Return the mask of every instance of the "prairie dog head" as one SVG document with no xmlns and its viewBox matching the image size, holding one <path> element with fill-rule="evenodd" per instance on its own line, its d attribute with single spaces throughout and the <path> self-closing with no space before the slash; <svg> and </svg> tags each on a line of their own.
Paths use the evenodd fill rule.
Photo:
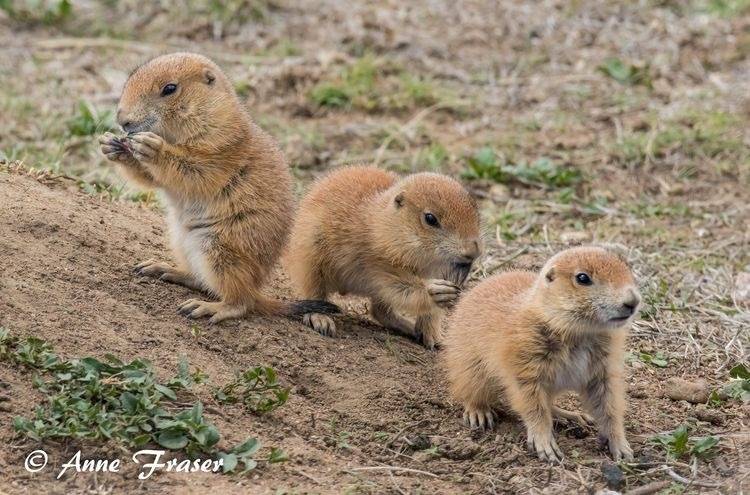
<svg viewBox="0 0 750 495">
<path fill-rule="evenodd" d="M 406 177 L 398 182 L 387 191 L 385 209 L 377 227 L 379 242 L 382 246 L 390 245 L 388 250 L 392 257 L 416 270 L 422 277 L 447 279 L 459 285 L 464 282 L 476 258 L 482 253 L 482 243 L 480 237 L 480 218 L 476 203 L 462 185 L 450 177 L 433 173 L 420 173 Z"/>
<path fill-rule="evenodd" d="M 632 272 L 623 257 L 615 251 L 601 247 L 592 246 L 569 249 L 561 252 L 550 259 L 542 269 L 537 285 L 537 297 L 549 319 L 554 325 L 563 328 L 598 331 L 622 327 L 631 323 L 637 312 L 641 299 Z"/>
<path fill-rule="evenodd" d="M 172 144 L 182 144 L 199 141 L 221 142 L 221 134 L 231 134 L 231 127 L 236 124 L 239 105 L 232 85 L 218 66 L 205 56 L 189 53 L 174 53 L 157 57 L 136 68 L 126 81 L 117 110 L 117 122 L 128 134 L 148 131 L 159 135 Z"/>
</svg>

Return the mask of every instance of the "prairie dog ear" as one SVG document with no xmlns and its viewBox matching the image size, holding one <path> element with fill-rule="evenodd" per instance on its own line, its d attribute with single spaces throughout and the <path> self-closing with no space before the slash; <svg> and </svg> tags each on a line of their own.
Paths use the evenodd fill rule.
<svg viewBox="0 0 750 495">
<path fill-rule="evenodd" d="M 554 266 L 553 266 L 549 268 L 545 274 L 545 279 L 549 282 L 555 281 L 554 280 L 556 275 Z"/>
<path fill-rule="evenodd" d="M 215 82 L 216 78 L 216 77 L 212 70 L 208 68 L 204 68 L 203 70 L 203 74 L 204 80 L 206 84 L 211 85 Z"/>
<path fill-rule="evenodd" d="M 404 192 L 399 192 L 394 199 L 394 202 L 397 208 L 399 208 L 403 206 L 404 200 Z"/>
</svg>

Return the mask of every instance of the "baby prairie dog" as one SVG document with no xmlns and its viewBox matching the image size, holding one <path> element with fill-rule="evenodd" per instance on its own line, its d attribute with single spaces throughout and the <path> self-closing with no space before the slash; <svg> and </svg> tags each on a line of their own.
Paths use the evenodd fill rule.
<svg viewBox="0 0 750 495">
<path fill-rule="evenodd" d="M 372 316 L 384 326 L 420 339 L 430 349 L 438 342 L 442 309 L 455 301 L 474 260 L 480 255 L 479 214 L 475 201 L 458 182 L 446 176 L 433 173 L 419 173 L 400 179 L 394 174 L 374 167 L 358 166 L 336 170 L 315 184 L 301 203 L 284 263 L 292 281 L 304 298 L 325 299 L 330 293 L 353 294 L 370 298 Z M 310 326 L 325 335 L 333 335 L 336 326 L 330 317 L 311 312 L 302 319 Z M 407 313 L 416 318 L 414 322 L 400 314 Z"/>
<path fill-rule="evenodd" d="M 553 436 L 553 417 L 589 422 L 594 421 L 598 426 L 602 443 L 606 442 L 614 459 L 632 459 L 632 451 L 625 437 L 623 421 L 625 406 L 623 376 L 623 350 L 628 329 L 638 309 L 640 298 L 632 273 L 625 261 L 614 252 L 602 247 L 579 247 L 560 252 L 549 260 L 539 274 L 521 271 L 504 273 L 488 278 L 464 295 L 449 322 L 445 340 L 444 357 L 452 397 L 464 406 L 464 420 L 472 426 L 493 427 L 493 409 L 505 403 L 522 418 L 527 430 L 527 444 L 541 459 L 556 462 L 563 458 Z M 567 411 L 554 406 L 555 397 L 563 391 L 577 391 L 591 416 Z"/>
<path fill-rule="evenodd" d="M 324 312 L 337 310 L 333 304 L 307 301 L 288 303 L 268 298 L 260 292 L 288 237 L 294 206 L 291 175 L 280 150 L 271 137 L 253 123 L 239 101 L 231 83 L 218 66 L 204 56 L 188 53 L 175 53 L 155 58 L 134 70 L 126 81 L 117 111 L 117 120 L 128 137 L 117 137 L 109 132 L 100 138 L 102 152 L 116 164 L 123 175 L 142 186 L 162 191 L 166 200 L 167 218 L 176 267 L 152 259 L 136 265 L 137 273 L 207 292 L 220 300 L 214 302 L 190 298 L 178 310 L 191 318 L 211 316 L 211 323 L 252 313 L 271 315 L 292 315 L 315 311 Z"/>
</svg>

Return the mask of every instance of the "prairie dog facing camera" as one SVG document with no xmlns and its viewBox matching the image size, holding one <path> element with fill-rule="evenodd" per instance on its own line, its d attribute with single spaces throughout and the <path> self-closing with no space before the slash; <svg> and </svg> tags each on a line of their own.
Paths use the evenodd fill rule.
<svg viewBox="0 0 750 495">
<path fill-rule="evenodd" d="M 438 342 L 443 308 L 454 303 L 474 261 L 481 253 L 479 214 L 475 201 L 459 182 L 442 174 L 420 173 L 401 178 L 392 173 L 368 166 L 339 168 L 316 182 L 300 204 L 284 263 L 296 289 L 305 298 L 324 299 L 331 293 L 360 295 L 370 299 L 372 317 L 384 326 L 419 339 L 430 349 Z M 303 318 L 309 326 L 324 334 L 334 334 L 336 325 L 330 317 L 312 312 Z M 413 316 L 416 321 L 411 321 L 403 313 Z"/>
<path fill-rule="evenodd" d="M 632 451 L 626 439 L 624 428 L 625 395 L 623 378 L 624 346 L 628 330 L 638 310 L 640 297 L 630 268 L 619 254 L 607 248 L 591 246 L 568 249 L 553 256 L 538 273 L 519 271 L 502 273 L 486 279 L 463 296 L 449 320 L 443 355 L 452 397 L 464 406 L 464 420 L 473 427 L 492 427 L 496 407 L 506 405 L 520 416 L 526 426 L 528 447 L 543 460 L 560 461 L 563 456 L 553 436 L 553 417 L 560 417 L 598 425 L 601 440 L 607 444 L 614 459 L 632 459 Z M 566 391 L 578 392 L 588 414 L 579 414 L 554 406 L 555 397 Z"/>
<path fill-rule="evenodd" d="M 218 66 L 206 57 L 191 53 L 175 53 L 157 57 L 136 68 L 126 81 L 117 110 L 117 121 L 128 135 L 120 138 L 108 132 L 100 138 L 102 152 L 115 163 L 125 177 L 143 186 L 164 192 L 172 250 L 177 266 L 154 260 L 144 261 L 135 267 L 137 273 L 207 292 L 220 300 L 189 299 L 178 310 L 191 318 L 210 316 L 210 323 L 251 314 L 297 316 L 311 311 L 338 312 L 333 304 L 317 301 L 286 302 L 266 297 L 261 291 L 287 240 L 294 209 L 291 174 L 282 153 L 273 139 L 253 122 L 238 99 L 231 83 Z"/>
</svg>

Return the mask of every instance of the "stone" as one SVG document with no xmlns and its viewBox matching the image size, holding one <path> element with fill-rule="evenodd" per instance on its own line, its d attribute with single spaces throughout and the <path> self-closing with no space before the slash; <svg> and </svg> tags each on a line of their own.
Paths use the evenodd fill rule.
<svg viewBox="0 0 750 495">
<path fill-rule="evenodd" d="M 717 425 L 720 425 L 724 423 L 724 417 L 721 412 L 715 409 L 708 408 L 705 404 L 698 404 L 694 410 L 694 414 L 697 419 Z"/>
<path fill-rule="evenodd" d="M 601 471 L 608 488 L 614 490 L 619 490 L 625 485 L 625 478 L 624 474 L 617 464 L 610 461 L 604 461 L 601 467 Z"/>
<path fill-rule="evenodd" d="M 707 382 L 702 379 L 691 381 L 674 377 L 667 380 L 665 387 L 665 396 L 673 400 L 684 400 L 694 404 L 705 403 L 708 399 L 711 391 Z"/>
</svg>

